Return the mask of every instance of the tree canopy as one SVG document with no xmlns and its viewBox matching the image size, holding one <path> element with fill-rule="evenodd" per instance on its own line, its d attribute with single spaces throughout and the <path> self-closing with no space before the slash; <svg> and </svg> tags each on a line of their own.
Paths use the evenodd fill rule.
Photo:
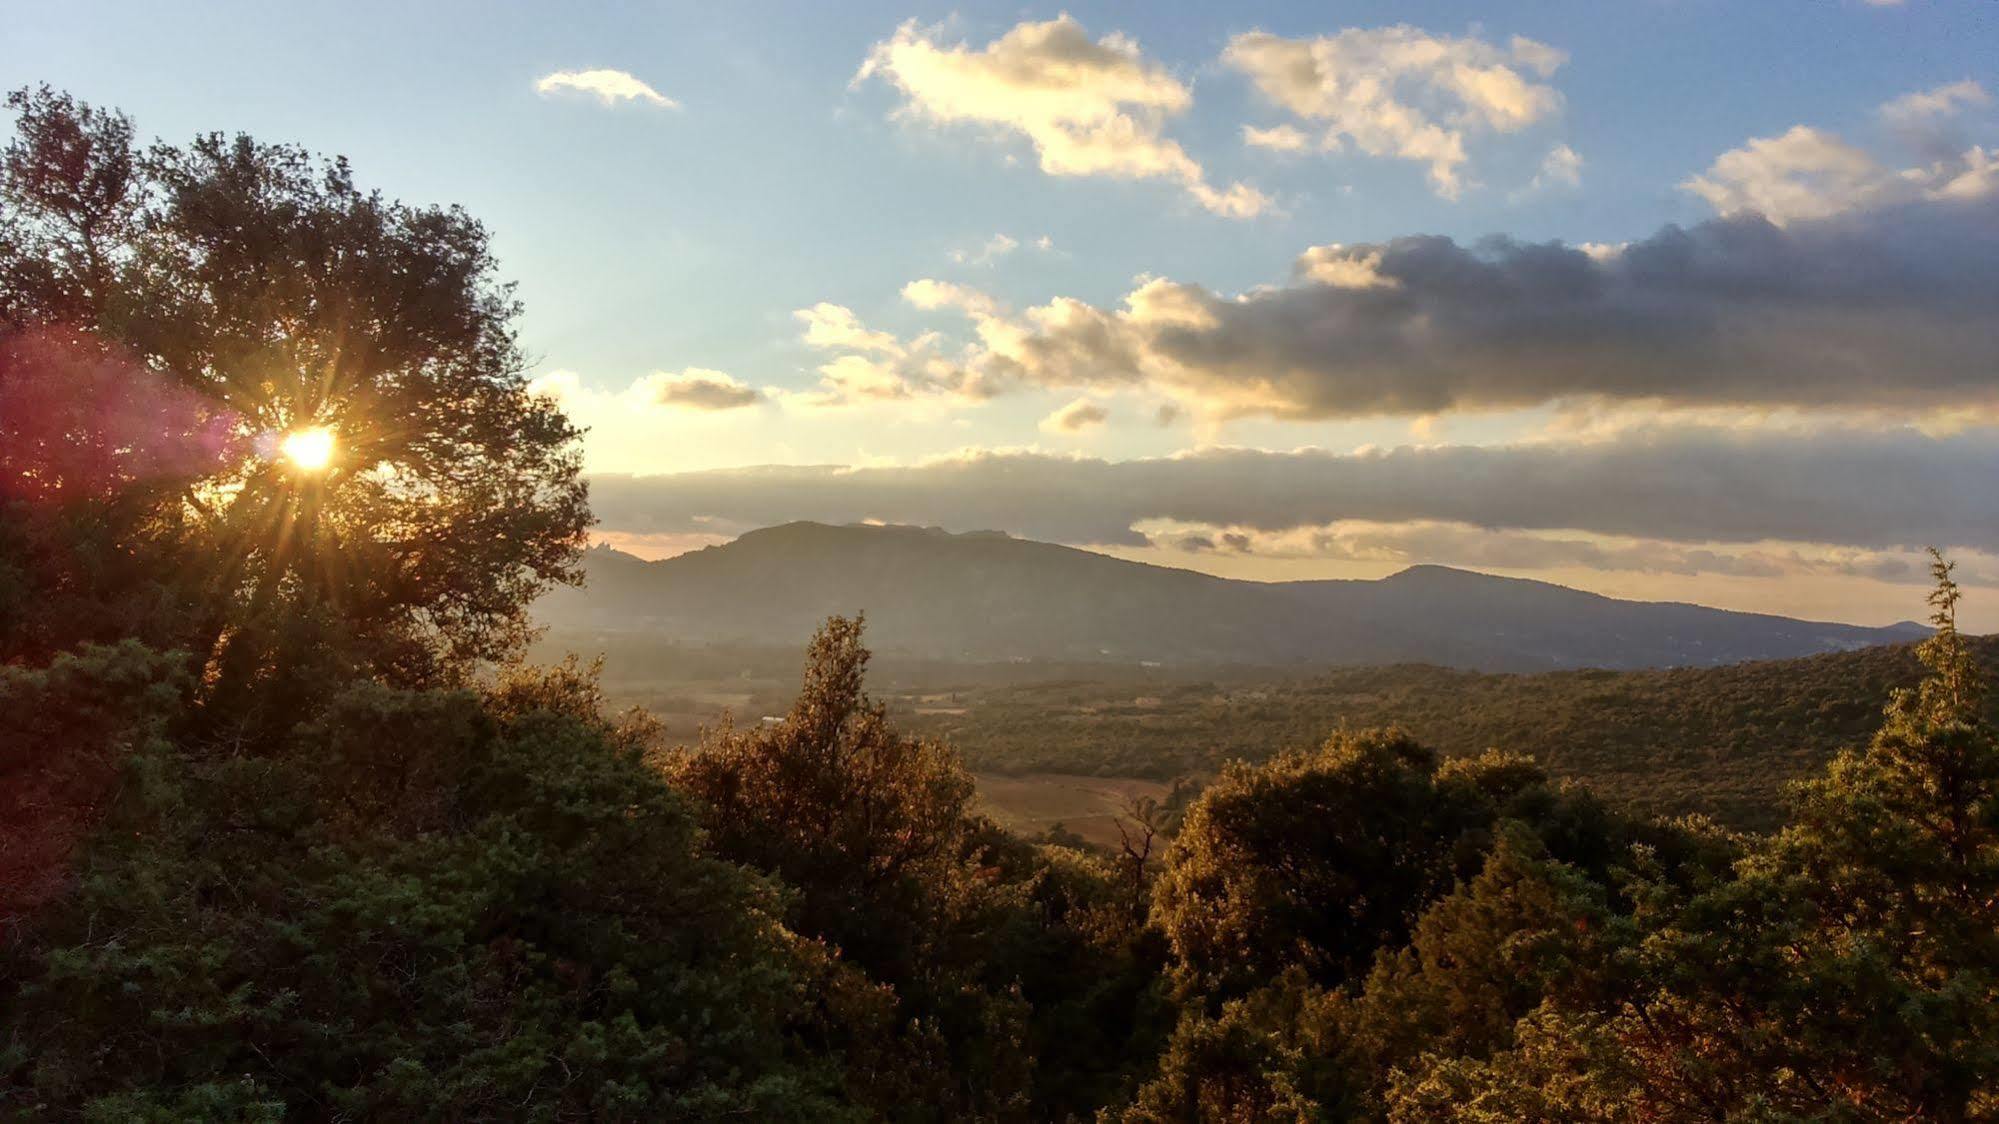
<svg viewBox="0 0 1999 1124">
<path fill-rule="evenodd" d="M 183 146 L 139 146 L 131 120 L 42 87 L 9 96 L 18 127 L 0 162 L 0 541 L 18 545 L 0 582 L 5 651 L 23 654 L 130 636 L 194 652 L 209 666 L 202 682 L 219 697 L 318 650 L 405 684 L 440 682 L 516 649 L 527 632 L 526 606 L 548 583 L 571 580 L 588 513 L 573 429 L 551 402 L 529 393 L 512 324 L 520 309 L 496 274 L 486 229 L 459 208 L 405 205 L 359 187 L 347 162 L 241 136 L 204 135 Z M 304 432 L 324 444 L 310 462 L 286 456 L 287 440 Z"/>
</svg>

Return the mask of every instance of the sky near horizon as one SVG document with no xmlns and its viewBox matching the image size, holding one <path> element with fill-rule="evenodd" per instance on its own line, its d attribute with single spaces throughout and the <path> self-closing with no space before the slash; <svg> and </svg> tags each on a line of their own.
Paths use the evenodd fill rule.
<svg viewBox="0 0 1999 1124">
<path fill-rule="evenodd" d="M 223 4 L 0 1 L 0 85 L 45 82 L 131 113 L 145 136 L 236 130 L 350 157 L 362 182 L 414 203 L 460 203 L 491 228 L 502 276 L 517 283 L 534 378 L 583 424 L 603 539 L 654 556 L 795 517 L 991 528 L 1245 578 L 1367 577 L 1430 561 L 1605 591 L 1873 624 L 1923 615 L 1923 544 L 1959 558 L 1973 627 L 1998 629 L 1999 452 L 1999 3 L 1847 0 L 986 5 L 921 3 Z"/>
</svg>

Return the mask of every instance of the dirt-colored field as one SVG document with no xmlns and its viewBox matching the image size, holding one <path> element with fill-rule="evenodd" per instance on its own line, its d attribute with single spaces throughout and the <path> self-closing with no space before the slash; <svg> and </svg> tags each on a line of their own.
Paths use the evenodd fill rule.
<svg viewBox="0 0 1999 1124">
<path fill-rule="evenodd" d="M 1127 777 L 1105 777 L 1057 773 L 1005 775 L 976 773 L 978 807 L 1011 831 L 1026 835 L 1035 835 L 1059 824 L 1093 842 L 1115 848 L 1120 838 L 1114 822 L 1132 798 L 1143 796 L 1164 800 L 1169 787 L 1161 782 Z"/>
</svg>

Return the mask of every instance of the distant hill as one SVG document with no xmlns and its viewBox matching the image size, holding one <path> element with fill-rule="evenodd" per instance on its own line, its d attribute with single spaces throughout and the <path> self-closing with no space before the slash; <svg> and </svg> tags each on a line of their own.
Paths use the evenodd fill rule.
<svg viewBox="0 0 1999 1124">
<path fill-rule="evenodd" d="M 913 527 L 837 526 L 800 522 L 750 532 L 727 544 L 656 562 L 600 547 L 586 556 L 586 588 L 558 590 L 536 606 L 541 620 L 562 631 L 653 634 L 684 644 L 798 645 L 827 614 L 867 612 L 870 644 L 882 653 L 963 662 L 1028 661 L 1349 666 L 1416 662 L 1485 671 L 1704 666 L 1807 655 L 1910 640 L 1926 633 L 1915 624 L 1870 628 L 1668 603 L 1622 601 L 1542 582 L 1496 577 L 1436 566 L 1417 566 L 1376 581 L 1248 582 L 1140 563 L 989 531 L 959 534 Z"/>
</svg>

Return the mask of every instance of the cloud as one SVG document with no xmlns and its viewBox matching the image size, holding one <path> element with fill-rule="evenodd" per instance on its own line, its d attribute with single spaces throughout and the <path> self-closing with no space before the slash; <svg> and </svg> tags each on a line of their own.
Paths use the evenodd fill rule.
<svg viewBox="0 0 1999 1124">
<path fill-rule="evenodd" d="M 1010 314 L 985 295 L 940 283 L 904 292 L 918 307 L 963 310 L 977 338 L 953 362 L 988 395 L 1024 387 L 1094 391 L 1141 386 L 1216 419 L 1250 416 L 1314 419 L 1516 409 L 1548 404 L 1657 403 L 1679 408 L 1739 407 L 1869 411 L 1907 418 L 1938 410 L 1999 408 L 1993 358 L 1999 344 L 1999 194 L 1978 198 L 1930 200 L 1778 226 L 1754 214 L 1717 219 L 1616 246 L 1526 243 L 1496 236 L 1468 246 L 1442 236 L 1411 236 L 1382 243 L 1316 246 L 1299 256 L 1291 282 L 1231 295 L 1168 279 L 1145 279 L 1112 308 L 1063 297 Z"/>
<path fill-rule="evenodd" d="M 809 344 L 841 353 L 822 367 L 821 403 L 949 395 L 976 400 L 1027 389 L 1096 393 L 1137 388 L 1174 401 L 1209 424 L 1244 417 L 1308 420 L 1644 403 L 1647 407 L 1861 412 L 1888 418 L 1991 417 L 1999 408 L 1992 358 L 1999 346 L 1999 160 L 1975 147 L 1951 160 L 1896 173 L 1841 139 L 1803 127 L 1726 154 L 1690 185 L 1725 214 L 1690 227 L 1666 226 L 1647 239 L 1616 243 L 1527 243 L 1497 235 L 1468 244 L 1437 235 L 1306 248 L 1287 281 L 1232 294 L 1165 278 L 1145 277 L 1114 306 L 1060 296 L 1017 310 L 972 287 L 928 278 L 909 283 L 901 295 L 915 308 L 964 316 L 969 333 L 928 332 L 907 341 L 863 327 L 848 308 L 827 303 L 800 312 Z M 1536 183 L 1573 177 L 1582 158 L 1557 145 Z M 1928 92 L 1930 100 L 1957 105 L 1965 95 Z"/>
<path fill-rule="evenodd" d="M 1568 144 L 1558 144 L 1548 152 L 1528 186 L 1529 191 L 1555 187 L 1577 188 L 1581 183 L 1581 170 L 1585 160 Z"/>
<path fill-rule="evenodd" d="M 1981 429 L 1938 438 L 1907 430 L 1840 430 L 1800 433 L 1673 427 L 1625 434 L 1617 441 L 1411 447 L 1351 453 L 1214 448 L 1171 457 L 1118 461 L 1023 452 L 980 451 L 906 467 L 770 467 L 640 477 L 594 476 L 591 499 L 606 529 L 633 534 L 754 527 L 797 519 L 855 522 L 871 519 L 965 530 L 994 529 L 1065 543 L 1146 546 L 1146 522 L 1168 520 L 1243 534 L 1283 532 L 1357 520 L 1377 523 L 1442 522 L 1496 530 L 1572 532 L 1691 544 L 1811 543 L 1881 551 L 1937 546 L 1999 551 L 1999 430 Z"/>
<path fill-rule="evenodd" d="M 1990 162 L 1994 154 L 1971 143 L 1961 121 L 1971 110 L 1991 107 L 1994 100 L 1981 84 L 1969 79 L 1907 94 L 1883 104 L 1878 115 L 1894 138 L 1931 166 L 1912 170 L 1903 174 L 1936 181 L 1960 175 L 1982 162 Z"/>
<path fill-rule="evenodd" d="M 1368 248 L 1357 251 L 1338 243 L 1309 248 L 1295 263 L 1295 272 L 1301 279 L 1320 285 L 1343 289 L 1397 288 L 1401 281 L 1380 272 L 1385 251 L 1379 248 Z"/>
<path fill-rule="evenodd" d="M 1555 113 L 1562 103 L 1559 93 L 1544 81 L 1568 59 L 1561 50 L 1518 36 L 1504 47 L 1472 37 L 1437 36 L 1407 25 L 1376 29 L 1348 29 L 1330 36 L 1294 40 L 1259 31 L 1234 36 L 1223 54 L 1224 62 L 1248 75 L 1263 97 L 1321 132 L 1319 147 L 1333 151 L 1349 143 L 1368 155 L 1393 157 L 1425 164 L 1434 190 L 1442 197 L 1455 198 L 1462 192 L 1467 138 L 1478 133 L 1513 133 Z"/>
<path fill-rule="evenodd" d="M 997 316 L 999 305 L 993 298 L 977 289 L 951 282 L 922 278 L 904 285 L 901 295 L 906 302 L 920 309 L 956 308 L 978 317 Z"/>
<path fill-rule="evenodd" d="M 998 232 L 975 249 L 953 249 L 949 254 L 952 261 L 960 264 L 989 265 L 1010 254 L 1021 246 L 1017 238 Z"/>
<path fill-rule="evenodd" d="M 1992 98 L 1979 82 L 1968 79 L 1900 96 L 1882 105 L 1879 112 L 1884 120 L 1895 125 L 1921 124 L 1952 115 L 1968 108 L 1991 106 Z"/>
<path fill-rule="evenodd" d="M 718 370 L 690 367 L 679 372 L 659 371 L 635 379 L 624 390 L 605 390 L 586 387 L 576 372 L 558 369 L 537 377 L 529 383 L 529 392 L 552 397 L 572 411 L 599 412 L 607 410 L 635 417 L 657 407 L 712 412 L 733 410 L 755 405 L 766 400 L 766 394 Z"/>
<path fill-rule="evenodd" d="M 1350 521 L 1271 532 L 1175 523 L 1139 526 L 1154 546 L 1197 553 L 1219 551 L 1270 558 L 1383 563 L 1398 565 L 1429 563 L 1509 571 L 1585 570 L 1692 577 L 1707 575 L 1755 578 L 1798 577 L 1837 577 L 1908 583 L 1928 580 L 1921 553 L 1801 544 L 1758 544 L 1747 547 L 1685 544 L 1656 539 L 1488 529 L 1470 524 L 1424 520 L 1405 523 Z"/>
<path fill-rule="evenodd" d="M 765 399 L 761 392 L 736 380 L 724 372 L 700 368 L 689 368 L 679 373 L 657 372 L 638 381 L 634 388 L 640 397 L 661 405 L 708 411 L 737 409 L 754 405 Z"/>
<path fill-rule="evenodd" d="M 1919 189 L 1894 173 L 1868 153 L 1833 134 L 1799 124 L 1778 137 L 1756 138 L 1719 156 L 1707 171 L 1690 178 L 1681 186 L 1704 199 L 1721 215 L 1758 214 L 1779 225 L 1828 217 L 1851 210 L 1884 205 Z"/>
<path fill-rule="evenodd" d="M 679 108 L 679 102 L 660 93 L 650 85 L 627 72 L 609 69 L 593 69 L 578 71 L 557 71 L 540 78 L 535 85 L 536 92 L 544 96 L 552 96 L 567 92 L 591 95 L 605 106 L 614 106 L 622 102 L 639 101 L 661 108 Z"/>
<path fill-rule="evenodd" d="M 808 346 L 839 353 L 819 367 L 820 388 L 795 397 L 807 407 L 837 407 L 872 401 L 954 396 L 975 399 L 990 397 L 993 391 L 978 372 L 944 355 L 942 336 L 930 332 L 905 341 L 888 332 L 867 328 L 850 308 L 826 302 L 793 313 L 805 326 L 803 340 Z M 952 283 L 925 279 L 905 287 L 905 297 L 920 307 L 940 307 L 957 302 L 975 302 L 984 295 Z"/>
<path fill-rule="evenodd" d="M 1780 225 L 1924 200 L 1981 198 L 1999 191 L 1999 151 L 1967 144 L 1947 126 L 1947 120 L 1967 107 L 1990 105 L 1992 100 L 1980 84 L 1969 80 L 1903 95 L 1884 104 L 1877 112 L 1902 141 L 1923 154 L 1926 164 L 1894 169 L 1871 153 L 1830 132 L 1801 124 L 1776 137 L 1755 138 L 1719 156 L 1708 169 L 1680 185 L 1708 202 L 1721 215 L 1757 213 Z"/>
<path fill-rule="evenodd" d="M 828 302 L 821 302 L 809 308 L 795 311 L 794 317 L 805 324 L 804 341 L 811 346 L 824 349 L 839 349 L 895 355 L 903 353 L 903 348 L 892 333 L 867 329 L 849 308 Z"/>
<path fill-rule="evenodd" d="M 856 75 L 856 84 L 880 77 L 903 94 L 902 117 L 942 125 L 973 125 L 1024 136 L 1035 148 L 1042 171 L 1052 176 L 1102 176 L 1130 179 L 1160 178 L 1178 182 L 1204 207 L 1226 217 L 1247 218 L 1266 210 L 1269 199 L 1240 182 L 1219 189 L 1207 184 L 1202 167 L 1175 141 L 1163 136 L 1166 121 L 1191 107 L 1192 93 L 1164 67 L 1145 58 L 1134 41 L 1114 33 L 1093 41 L 1079 22 L 1065 14 L 1051 21 L 1020 23 L 983 48 L 938 42 L 936 32 L 907 21 L 891 38 L 876 45 Z"/>
<path fill-rule="evenodd" d="M 1243 140 L 1246 145 L 1283 152 L 1301 152 L 1312 146 L 1312 139 L 1302 130 L 1287 124 L 1282 124 L 1269 128 L 1260 128 L 1249 125 L 1242 126 Z"/>
<path fill-rule="evenodd" d="M 1109 418 L 1108 410 L 1101 405 L 1086 398 L 1079 398 L 1056 410 L 1041 420 L 1040 427 L 1045 432 L 1071 435 L 1101 427 Z"/>
</svg>

